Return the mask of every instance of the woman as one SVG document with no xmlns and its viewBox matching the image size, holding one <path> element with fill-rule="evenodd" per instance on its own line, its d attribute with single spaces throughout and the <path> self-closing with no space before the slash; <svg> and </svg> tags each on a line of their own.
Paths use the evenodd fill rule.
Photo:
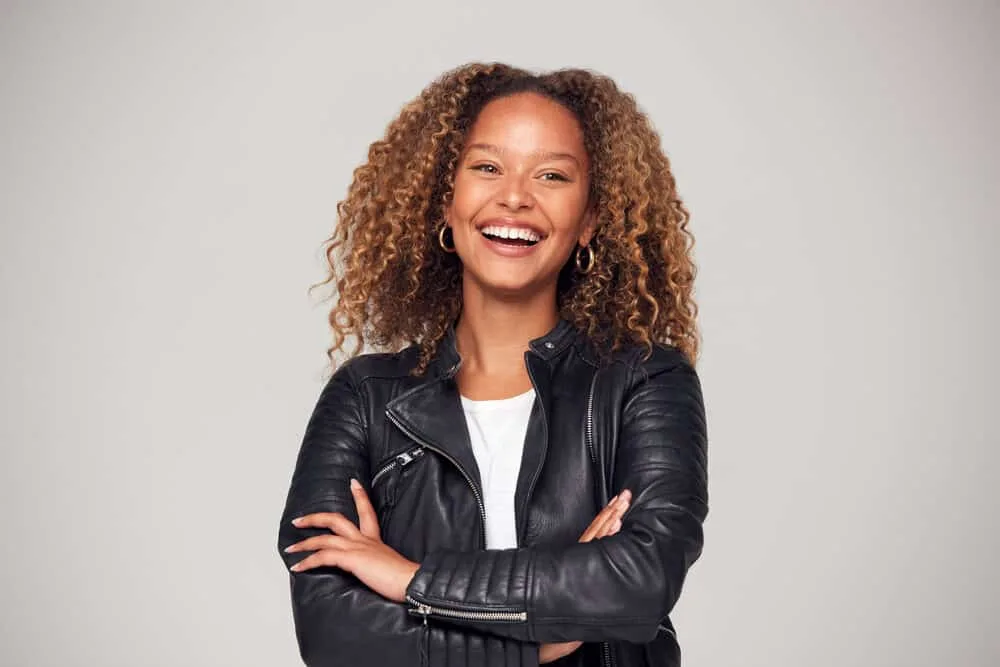
<svg viewBox="0 0 1000 667">
<path fill-rule="evenodd" d="M 680 655 L 669 619 L 688 567 L 700 556 L 707 505 L 706 436 L 700 385 L 693 367 L 697 346 L 688 218 L 655 131 L 633 101 L 608 78 L 576 69 L 538 76 L 501 64 L 472 64 L 447 73 L 404 108 L 355 174 L 327 254 L 339 297 L 330 315 L 336 353 L 349 337 L 389 351 L 356 356 L 339 367 L 322 392 L 306 430 L 281 522 L 278 546 L 290 570 L 293 609 L 301 656 L 307 665 L 586 665 L 677 665 Z"/>
</svg>

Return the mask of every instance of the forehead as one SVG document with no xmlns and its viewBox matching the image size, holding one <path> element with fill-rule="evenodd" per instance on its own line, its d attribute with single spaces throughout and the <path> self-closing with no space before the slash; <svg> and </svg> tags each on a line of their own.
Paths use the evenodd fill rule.
<svg viewBox="0 0 1000 667">
<path fill-rule="evenodd" d="M 547 152 L 563 152 L 575 155 L 582 160 L 586 158 L 583 133 L 581 126 L 574 114 L 561 104 L 536 93 L 520 93 L 491 101 L 483 108 L 471 129 L 466 144 L 489 143 L 500 147 L 506 152 L 526 153 Z"/>
</svg>

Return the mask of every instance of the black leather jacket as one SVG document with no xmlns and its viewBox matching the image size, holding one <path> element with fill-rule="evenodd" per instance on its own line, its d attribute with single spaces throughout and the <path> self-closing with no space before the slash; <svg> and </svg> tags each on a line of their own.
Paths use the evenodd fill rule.
<svg viewBox="0 0 1000 667">
<path fill-rule="evenodd" d="M 707 508 L 706 429 L 700 384 L 694 369 L 677 349 L 657 345 L 648 360 L 635 348 L 599 365 L 582 335 L 564 320 L 545 336 L 532 341 L 524 357 L 537 398 L 529 422 L 515 500 L 518 549 L 484 550 L 485 517 L 478 469 L 470 446 L 454 375 L 460 363 L 451 330 L 425 375 L 409 374 L 418 356 L 415 347 L 393 354 L 362 355 L 340 366 L 322 392 L 305 432 L 279 528 L 278 547 L 287 568 L 307 554 L 283 554 L 285 546 L 325 531 L 295 528 L 289 520 L 305 513 L 337 511 L 358 520 L 348 485 L 353 476 L 366 485 L 379 515 L 383 541 L 421 566 L 409 587 L 407 604 L 386 600 L 343 571 L 327 567 L 289 575 L 293 613 L 301 657 L 308 666 L 484 665 L 537 666 L 539 643 L 584 640 L 585 645 L 553 666 L 678 666 L 681 656 L 668 615 L 678 598 L 686 572 L 701 553 Z M 580 545 L 578 539 L 609 496 L 627 487 L 634 496 L 619 534 Z"/>
</svg>

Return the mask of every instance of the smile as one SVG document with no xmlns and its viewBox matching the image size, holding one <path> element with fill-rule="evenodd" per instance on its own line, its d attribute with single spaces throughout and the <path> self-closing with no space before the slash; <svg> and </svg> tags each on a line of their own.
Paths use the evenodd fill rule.
<svg viewBox="0 0 1000 667">
<path fill-rule="evenodd" d="M 489 225 L 480 229 L 480 233 L 490 241 L 518 246 L 533 246 L 542 240 L 542 236 L 533 230 L 526 228 L 518 228 L 495 225 Z"/>
</svg>

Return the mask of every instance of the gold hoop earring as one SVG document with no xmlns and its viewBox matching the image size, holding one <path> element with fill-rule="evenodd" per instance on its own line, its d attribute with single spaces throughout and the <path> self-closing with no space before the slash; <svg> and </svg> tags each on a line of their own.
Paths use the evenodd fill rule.
<svg viewBox="0 0 1000 667">
<path fill-rule="evenodd" d="M 575 261 L 577 269 L 581 274 L 589 274 L 594 267 L 596 262 L 596 258 L 593 250 L 589 244 L 583 246 L 579 246 L 575 255 Z M 587 260 L 585 268 L 581 256 L 585 249 L 587 252 Z"/>
<path fill-rule="evenodd" d="M 444 224 L 441 228 L 438 235 L 439 245 L 445 253 L 455 253 L 456 249 L 453 241 L 450 247 L 446 245 L 445 238 L 445 233 L 450 229 L 448 225 Z"/>
</svg>

